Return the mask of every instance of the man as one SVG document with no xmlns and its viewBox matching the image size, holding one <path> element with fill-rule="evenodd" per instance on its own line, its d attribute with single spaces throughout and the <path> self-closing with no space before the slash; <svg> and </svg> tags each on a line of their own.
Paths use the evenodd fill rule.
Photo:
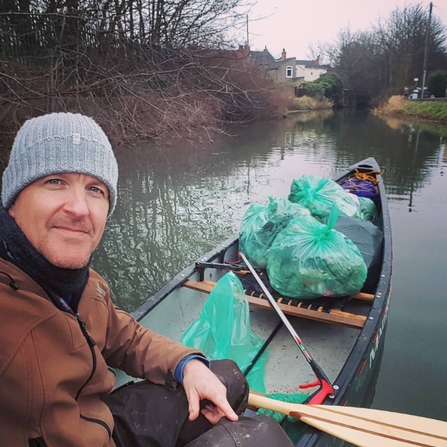
<svg viewBox="0 0 447 447">
<path fill-rule="evenodd" d="M 113 212 L 117 199 L 118 167 L 108 138 L 92 119 L 79 114 L 53 113 L 26 121 L 15 138 L 8 165 L 3 175 L 0 215 L 0 446 L 96 447 L 107 446 L 211 446 L 217 438 L 221 446 L 291 446 L 289 439 L 272 419 L 239 417 L 246 405 L 248 386 L 237 366 L 231 361 L 209 362 L 204 355 L 142 327 L 129 315 L 113 305 L 106 282 L 89 267 L 91 255 L 101 240 L 107 218 Z M 130 375 L 145 380 L 111 393 L 116 381 L 111 368 L 120 368 Z"/>
</svg>

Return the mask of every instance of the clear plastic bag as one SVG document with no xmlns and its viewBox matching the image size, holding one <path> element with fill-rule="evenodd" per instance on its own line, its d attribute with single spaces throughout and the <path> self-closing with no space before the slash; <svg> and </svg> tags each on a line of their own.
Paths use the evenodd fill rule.
<svg viewBox="0 0 447 447">
<path fill-rule="evenodd" d="M 294 218 L 310 214 L 309 210 L 298 204 L 291 202 L 284 198 L 275 198 L 269 197 L 269 202 L 267 206 L 259 204 L 252 204 L 247 210 L 242 221 L 240 229 L 239 248 L 247 257 L 255 268 L 266 268 L 267 264 L 267 252 L 278 233 Z"/>
<path fill-rule="evenodd" d="M 233 272 L 229 272 L 218 281 L 203 306 L 199 317 L 190 324 L 181 337 L 181 342 L 187 346 L 201 350 L 210 360 L 229 359 L 235 361 L 243 372 L 250 366 L 252 361 L 263 345 L 263 340 L 251 331 L 249 305 L 241 282 Z M 265 367 L 265 362 L 268 356 L 267 349 L 256 362 L 256 366 L 252 368 L 247 377 L 250 388 L 261 393 L 265 393 L 264 375 Z"/>
</svg>

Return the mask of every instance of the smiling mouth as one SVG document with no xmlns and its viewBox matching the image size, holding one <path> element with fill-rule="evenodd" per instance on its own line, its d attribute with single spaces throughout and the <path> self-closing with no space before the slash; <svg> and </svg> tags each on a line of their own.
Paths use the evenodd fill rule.
<svg viewBox="0 0 447 447">
<path fill-rule="evenodd" d="M 89 232 L 84 229 L 75 228 L 69 227 L 59 226 L 54 227 L 59 230 L 60 230 L 76 234 L 88 234 Z"/>
</svg>

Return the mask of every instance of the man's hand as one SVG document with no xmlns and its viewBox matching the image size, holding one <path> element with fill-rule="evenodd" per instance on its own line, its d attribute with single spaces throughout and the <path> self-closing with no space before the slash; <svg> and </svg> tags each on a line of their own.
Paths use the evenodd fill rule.
<svg viewBox="0 0 447 447">
<path fill-rule="evenodd" d="M 227 417 L 230 421 L 237 421 L 238 417 L 231 407 L 226 397 L 226 388 L 218 378 L 202 361 L 195 359 L 191 359 L 185 365 L 183 371 L 183 385 L 189 404 L 189 420 L 194 420 L 198 417 L 200 409 L 200 401 L 204 399 L 210 400 L 214 405 L 209 405 L 202 409 L 202 414 L 213 424 L 218 423 L 223 416 Z"/>
</svg>

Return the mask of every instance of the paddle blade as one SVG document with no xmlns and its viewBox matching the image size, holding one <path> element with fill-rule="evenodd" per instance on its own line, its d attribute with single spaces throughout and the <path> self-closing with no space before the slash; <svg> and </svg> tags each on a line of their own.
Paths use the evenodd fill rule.
<svg viewBox="0 0 447 447">
<path fill-rule="evenodd" d="M 306 423 L 320 430 L 351 443 L 361 447 L 399 447 L 408 446 L 447 447 L 447 438 L 431 432 L 429 427 L 425 427 L 423 433 L 417 426 L 412 429 L 404 428 L 394 425 L 395 421 L 390 421 L 384 423 L 351 416 L 335 414 L 337 416 L 332 419 L 321 419 L 317 417 L 307 416 L 292 412 L 290 416 L 297 418 Z M 444 434 L 447 427 L 445 425 L 444 430 Z"/>
<path fill-rule="evenodd" d="M 405 414 L 365 408 L 348 407 L 329 405 L 309 405 L 286 403 L 250 393 L 249 402 L 252 406 L 265 408 L 295 417 L 327 433 L 356 445 L 369 447 L 408 446 L 447 447 L 447 422 Z"/>
<path fill-rule="evenodd" d="M 355 418 L 359 421 L 373 422 L 383 427 L 388 427 L 391 429 L 401 429 L 411 434 L 413 442 L 417 439 L 417 435 L 428 435 L 434 439 L 434 443 L 426 445 L 447 446 L 447 422 L 439 420 L 418 416 L 407 414 L 367 408 L 363 408 L 339 406 L 319 406 L 326 411 L 349 417 Z M 425 442 L 422 438 L 419 442 Z"/>
<path fill-rule="evenodd" d="M 368 433 L 360 431 L 356 428 L 342 427 L 332 423 L 319 420 L 308 417 L 302 417 L 301 420 L 306 423 L 324 432 L 360 447 L 396 447 L 421 446 L 421 444 L 409 444 L 408 442 L 384 438 L 383 436 L 373 433 Z M 436 444 L 422 444 L 428 446 L 433 446 Z"/>
</svg>

